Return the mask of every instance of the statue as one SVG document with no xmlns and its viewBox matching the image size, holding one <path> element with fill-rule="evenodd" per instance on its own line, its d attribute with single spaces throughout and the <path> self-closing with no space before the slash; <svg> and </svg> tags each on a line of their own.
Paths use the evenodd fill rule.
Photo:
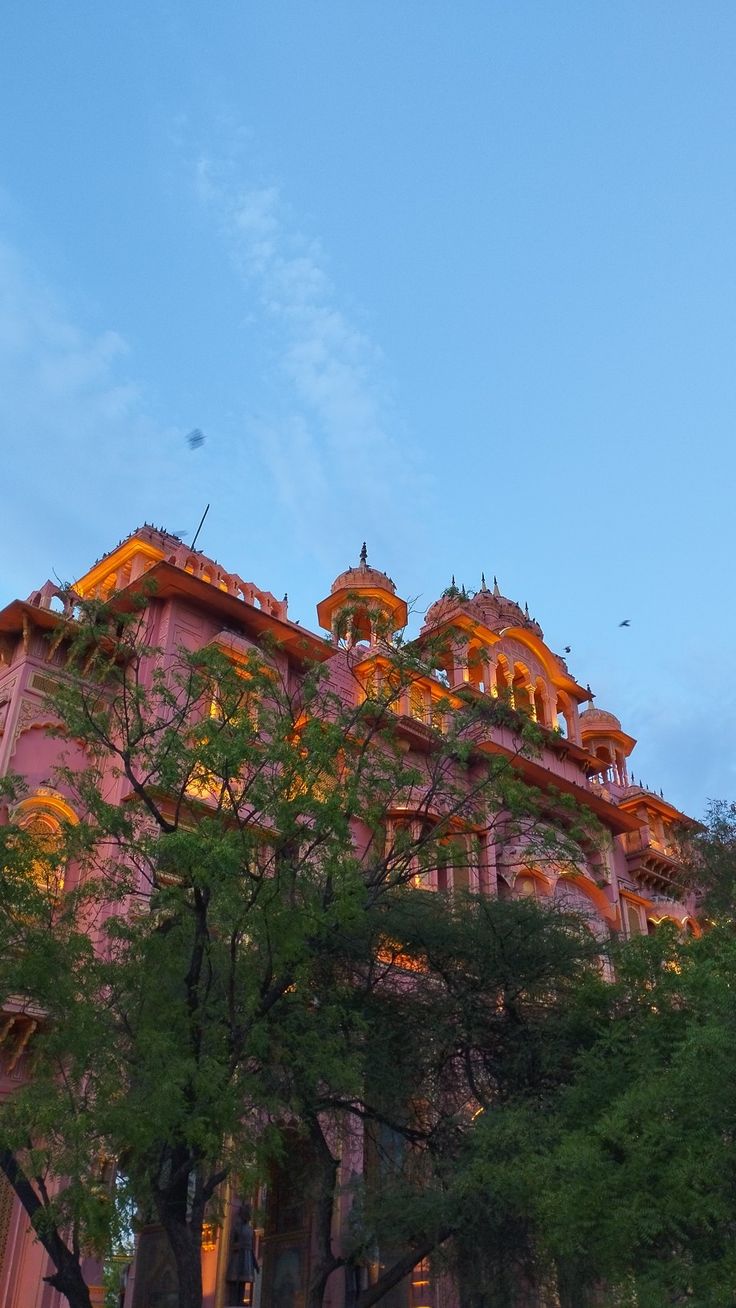
<svg viewBox="0 0 736 1308">
<path fill-rule="evenodd" d="M 226 1273 L 226 1279 L 229 1290 L 229 1302 L 233 1305 L 242 1305 L 244 1301 L 246 1284 L 253 1283 L 255 1275 L 260 1269 L 254 1251 L 254 1233 L 251 1221 L 251 1206 L 246 1203 L 241 1203 L 232 1224 L 230 1252 Z"/>
</svg>

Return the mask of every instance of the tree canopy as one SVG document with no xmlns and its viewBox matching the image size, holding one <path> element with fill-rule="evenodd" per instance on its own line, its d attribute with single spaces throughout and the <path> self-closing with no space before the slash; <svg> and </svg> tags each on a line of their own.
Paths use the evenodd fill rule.
<svg viewBox="0 0 736 1308">
<path fill-rule="evenodd" d="M 389 677 L 346 696 L 318 666 L 289 662 L 279 649 L 235 643 L 167 654 L 151 642 L 147 607 L 125 613 L 115 604 L 87 603 L 54 639 L 64 641 L 68 657 L 49 702 L 58 724 L 59 758 L 53 781 L 70 799 L 77 819 L 63 822 L 52 846 L 23 824 L 22 781 L 5 781 L 11 819 L 0 831 L 2 842 L 1 995 L 38 1010 L 31 1074 L 0 1114 L 3 1166 L 57 1266 L 52 1281 L 76 1307 L 88 1308 L 80 1269 L 83 1251 L 104 1245 L 116 1220 L 109 1171 L 120 1168 L 138 1207 L 161 1222 L 176 1262 L 181 1308 L 200 1308 L 202 1224 L 228 1174 L 255 1178 L 279 1152 L 285 1132 L 301 1131 L 324 1161 L 322 1259 L 313 1277 L 312 1302 L 318 1304 L 336 1260 L 328 1235 L 338 1165 L 327 1124 L 340 1118 L 396 1131 L 425 1155 L 440 1194 L 452 1190 L 448 1169 L 460 1160 L 462 1108 L 498 1100 L 515 1058 L 520 1086 L 533 1063 L 545 1064 L 537 1029 L 596 950 L 585 932 L 528 906 L 468 902 L 464 910 L 421 888 L 451 858 L 455 868 L 476 869 L 477 833 L 515 825 L 549 855 L 570 859 L 586 830 L 581 815 L 546 797 L 521 782 L 511 760 L 477 748 L 495 719 L 513 726 L 520 752 L 535 749 L 535 726 L 502 704 L 447 696 L 442 723 L 407 725 L 395 710 L 403 689 L 432 672 L 432 650 L 391 641 Z M 435 1218 L 414 1215 L 412 1230 L 402 1230 L 395 1273 L 443 1236 L 440 1202 Z M 524 1052 L 512 1037 L 523 1011 L 528 1038 Z M 366 1241 L 356 1229 L 355 1258 L 366 1256 Z M 420 1083 L 428 1111 L 415 1112 Z"/>
</svg>

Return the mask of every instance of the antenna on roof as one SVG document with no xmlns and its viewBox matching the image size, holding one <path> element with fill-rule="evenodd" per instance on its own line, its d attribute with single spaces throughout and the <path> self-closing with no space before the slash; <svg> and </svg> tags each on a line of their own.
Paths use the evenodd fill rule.
<svg viewBox="0 0 736 1308">
<path fill-rule="evenodd" d="M 198 537 L 206 517 L 209 510 L 210 504 L 208 503 L 205 509 L 196 532 L 194 537 L 191 543 L 191 548 L 194 549 Z"/>
</svg>

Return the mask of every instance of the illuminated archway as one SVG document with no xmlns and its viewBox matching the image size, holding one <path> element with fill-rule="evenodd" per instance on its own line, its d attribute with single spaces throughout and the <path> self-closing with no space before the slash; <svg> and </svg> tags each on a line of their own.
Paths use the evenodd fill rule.
<svg viewBox="0 0 736 1308">
<path fill-rule="evenodd" d="M 65 871 L 58 860 L 58 852 L 62 842 L 63 824 L 78 824 L 78 817 L 69 804 L 54 791 L 39 791 L 21 801 L 13 812 L 13 819 L 20 829 L 28 833 L 34 840 L 37 852 L 32 864 L 32 874 L 40 888 L 55 898 L 64 887 Z"/>
<path fill-rule="evenodd" d="M 531 715 L 533 700 L 532 695 L 530 673 L 524 664 L 515 663 L 513 672 L 512 687 L 514 706 L 520 711 Z"/>
</svg>

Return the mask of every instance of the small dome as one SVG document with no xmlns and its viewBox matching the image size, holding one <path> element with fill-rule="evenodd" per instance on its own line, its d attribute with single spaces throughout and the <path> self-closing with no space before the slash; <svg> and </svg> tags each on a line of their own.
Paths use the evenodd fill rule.
<svg viewBox="0 0 736 1308">
<path fill-rule="evenodd" d="M 388 590 L 392 594 L 397 593 L 393 580 L 380 570 L 367 565 L 367 545 L 364 541 L 360 553 L 360 560 L 357 566 L 346 569 L 333 582 L 331 588 L 331 595 L 347 589 L 359 591 L 364 588 Z"/>
<path fill-rule="evenodd" d="M 392 594 L 396 593 L 395 583 L 387 574 L 366 564 L 361 565 L 347 569 L 334 580 L 331 586 L 331 594 L 344 590 L 354 590 L 358 593 L 362 588 L 381 589 L 387 590 Z"/>
<path fill-rule="evenodd" d="M 425 622 L 422 627 L 422 631 L 436 627 L 452 613 L 464 611 L 467 609 L 467 602 L 454 595 L 447 594 L 442 596 L 427 609 L 425 615 Z"/>
<path fill-rule="evenodd" d="M 396 586 L 392 579 L 382 571 L 369 565 L 367 559 L 367 550 L 364 542 L 360 554 L 359 564 L 346 569 L 337 576 L 331 586 L 329 596 L 317 605 L 318 617 L 323 629 L 332 630 L 334 617 L 354 597 L 376 606 L 387 614 L 391 614 L 392 630 L 405 626 L 408 619 L 407 603 L 396 595 Z"/>
<path fill-rule="evenodd" d="M 612 729 L 616 731 L 622 731 L 620 720 L 613 714 L 592 705 L 579 714 L 581 731 L 587 731 Z"/>
</svg>

